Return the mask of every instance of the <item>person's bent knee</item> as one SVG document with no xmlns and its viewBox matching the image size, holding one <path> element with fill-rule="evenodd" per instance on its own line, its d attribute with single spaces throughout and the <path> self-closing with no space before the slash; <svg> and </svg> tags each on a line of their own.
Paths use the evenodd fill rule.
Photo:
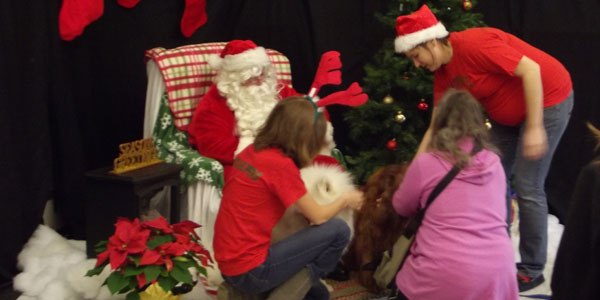
<svg viewBox="0 0 600 300">
<path fill-rule="evenodd" d="M 346 222 L 339 218 L 335 217 L 326 222 L 327 225 L 332 227 L 332 228 L 331 232 L 335 233 L 335 236 L 342 240 L 346 242 L 349 242 L 351 232 L 350 228 Z"/>
</svg>

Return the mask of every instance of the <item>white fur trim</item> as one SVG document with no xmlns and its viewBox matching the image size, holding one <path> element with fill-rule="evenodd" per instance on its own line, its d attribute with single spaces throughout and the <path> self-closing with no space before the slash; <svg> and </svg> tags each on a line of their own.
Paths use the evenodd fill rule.
<svg viewBox="0 0 600 300">
<path fill-rule="evenodd" d="M 441 22 L 438 22 L 437 24 L 431 27 L 418 31 L 400 36 L 397 36 L 394 42 L 395 48 L 396 53 L 403 53 L 414 48 L 415 47 L 420 44 L 434 39 L 442 38 L 448 35 L 449 33 Z"/>
<path fill-rule="evenodd" d="M 266 50 L 262 47 L 256 47 L 258 48 L 251 49 L 235 55 L 227 55 L 223 58 L 217 57 L 221 60 L 219 61 L 209 57 L 209 63 L 213 68 L 217 69 L 222 69 L 226 71 L 236 71 L 246 69 L 251 67 L 260 66 L 265 66 L 271 63 L 270 62 Z"/>
<path fill-rule="evenodd" d="M 207 62 L 210 67 L 215 70 L 219 70 L 223 61 L 219 54 L 212 54 L 207 57 Z"/>
</svg>

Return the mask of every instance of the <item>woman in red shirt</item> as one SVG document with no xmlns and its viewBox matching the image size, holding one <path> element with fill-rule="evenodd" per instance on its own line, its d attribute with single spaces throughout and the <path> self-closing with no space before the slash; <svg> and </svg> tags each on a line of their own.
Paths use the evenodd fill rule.
<svg viewBox="0 0 600 300">
<path fill-rule="evenodd" d="M 304 97 L 288 97 L 277 104 L 253 143 L 235 157 L 232 170 L 226 181 L 220 206 L 215 225 L 214 246 L 215 258 L 226 282 L 244 293 L 259 294 L 271 291 L 305 268 L 310 275 L 312 288 L 305 297 L 311 299 L 329 299 L 329 293 L 319 279 L 334 269 L 349 241 L 350 229 L 343 220 L 333 217 L 342 209 L 347 207 L 358 209 L 362 205 L 363 197 L 360 191 L 347 192 L 331 204 L 321 206 L 308 194 L 301 178 L 299 169 L 310 164 L 325 143 L 326 119 L 316 108 L 313 102 Z M 305 217 L 314 225 L 271 245 L 271 231 L 282 216 L 286 208 L 295 203 Z"/>
<path fill-rule="evenodd" d="M 395 50 L 411 59 L 416 67 L 423 67 L 434 72 L 434 92 L 435 104 L 448 88 L 468 90 L 482 105 L 492 121 L 492 138 L 501 151 L 502 163 L 508 178 L 512 175 L 519 208 L 520 253 L 521 257 L 517 276 L 520 291 L 528 290 L 544 282 L 542 273 L 546 263 L 547 239 L 547 218 L 548 210 L 544 186 L 545 179 L 550 166 L 553 154 L 568 123 L 574 101 L 570 75 L 561 63 L 553 57 L 510 34 L 494 28 L 473 28 L 450 34 L 424 4 L 420 9 L 409 15 L 399 16 L 396 23 L 397 36 L 395 40 Z M 426 152 L 431 136 L 431 126 L 423 138 L 417 153 Z M 436 114 L 435 107 L 432 116 L 432 124 Z"/>
</svg>

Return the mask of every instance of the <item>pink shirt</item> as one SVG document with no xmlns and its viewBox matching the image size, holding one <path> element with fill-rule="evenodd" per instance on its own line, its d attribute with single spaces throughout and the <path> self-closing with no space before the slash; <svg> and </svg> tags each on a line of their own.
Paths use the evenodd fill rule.
<svg viewBox="0 0 600 300">
<path fill-rule="evenodd" d="M 450 299 L 465 300 L 469 299 L 504 300 L 518 299 L 516 272 L 513 249 L 506 227 L 506 179 L 498 156 L 490 151 L 482 149 L 433 202 L 428 209 L 411 248 L 411 253 L 396 278 L 397 287 L 410 299 Z M 413 215 L 425 206 L 428 197 L 433 189 L 453 166 L 435 153 L 425 153 L 415 158 L 409 167 L 402 183 L 394 195 L 393 205 L 398 214 L 405 216 Z"/>
</svg>

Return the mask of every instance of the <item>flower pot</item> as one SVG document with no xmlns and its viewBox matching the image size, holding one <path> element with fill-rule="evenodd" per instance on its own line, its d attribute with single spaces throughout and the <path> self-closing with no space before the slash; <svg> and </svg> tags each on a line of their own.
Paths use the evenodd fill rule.
<svg viewBox="0 0 600 300">
<path fill-rule="evenodd" d="M 166 292 L 156 283 L 149 286 L 143 291 L 139 293 L 140 299 L 141 300 L 179 300 L 184 295 L 174 295 L 169 291 L 170 292 Z"/>
</svg>

